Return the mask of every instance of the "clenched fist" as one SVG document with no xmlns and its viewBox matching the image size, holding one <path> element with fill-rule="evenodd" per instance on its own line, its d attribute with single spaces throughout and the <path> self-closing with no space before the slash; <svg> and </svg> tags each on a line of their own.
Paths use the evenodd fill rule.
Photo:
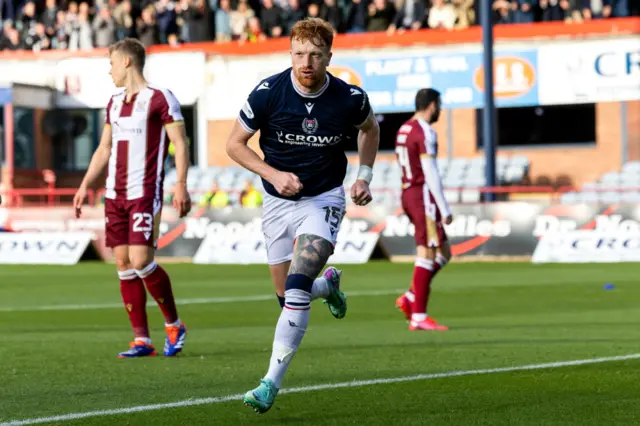
<svg viewBox="0 0 640 426">
<path fill-rule="evenodd" d="M 356 180 L 356 182 L 352 185 L 351 190 L 351 196 L 352 200 L 355 204 L 360 206 L 364 206 L 368 204 L 372 201 L 372 195 L 370 190 L 369 185 L 366 181 L 362 180 Z"/>
<path fill-rule="evenodd" d="M 303 186 L 299 179 L 295 174 L 287 172 L 278 172 L 274 177 L 270 183 L 273 185 L 279 194 L 284 196 L 289 197 L 296 195 L 303 187 Z"/>
</svg>

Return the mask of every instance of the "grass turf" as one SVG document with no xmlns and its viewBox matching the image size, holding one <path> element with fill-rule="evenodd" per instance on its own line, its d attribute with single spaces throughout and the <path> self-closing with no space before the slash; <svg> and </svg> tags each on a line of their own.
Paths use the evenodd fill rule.
<svg viewBox="0 0 640 426">
<path fill-rule="evenodd" d="M 131 335 L 112 264 L 83 263 L 73 267 L 3 267 L 0 273 L 0 324 L 5 331 L 0 349 L 0 422 L 28 418 L 238 394 L 255 387 L 266 370 L 279 309 L 265 266 L 223 266 L 167 265 L 179 302 L 179 311 L 190 330 L 182 357 L 117 360 L 116 353 L 127 348 Z M 636 282 L 640 264 L 597 265 L 452 264 L 436 278 L 429 313 L 452 329 L 448 333 L 409 332 L 402 315 L 393 308 L 398 289 L 408 286 L 412 266 L 375 262 L 363 266 L 344 266 L 344 291 L 366 293 L 350 297 L 347 318 L 336 321 L 319 301 L 314 302 L 307 334 L 283 384 L 283 388 L 320 384 L 521 365 L 640 353 L 640 288 Z M 595 425 L 640 425 L 640 359 L 555 369 L 444 378 L 280 395 L 271 411 L 260 417 L 237 401 L 112 416 L 98 416 L 64 423 L 81 425 L 148 424 L 264 424 Z M 151 300 L 149 314 L 155 346 L 161 350 L 164 338 L 160 313 Z M 249 296 L 267 296 L 267 300 L 241 300 Z M 604 283 L 615 283 L 615 290 L 603 290 Z M 231 302 L 214 298 L 232 297 Z"/>
</svg>

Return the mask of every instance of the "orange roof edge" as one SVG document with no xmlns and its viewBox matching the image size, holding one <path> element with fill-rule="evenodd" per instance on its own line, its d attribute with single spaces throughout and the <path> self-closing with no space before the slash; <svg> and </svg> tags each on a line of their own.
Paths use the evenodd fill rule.
<svg viewBox="0 0 640 426">
<path fill-rule="evenodd" d="M 609 36 L 640 35 L 640 17 L 588 21 L 578 24 L 567 24 L 563 22 L 549 22 L 529 24 L 498 25 L 494 27 L 494 38 L 499 41 L 541 39 L 576 39 Z M 482 27 L 474 27 L 466 29 L 450 31 L 429 29 L 406 32 L 390 36 L 383 32 L 362 33 L 345 35 L 340 33 L 334 40 L 334 49 L 352 49 L 402 47 L 418 45 L 435 45 L 458 44 L 480 42 L 482 37 Z M 262 42 L 241 44 L 237 42 L 219 43 L 212 42 L 190 43 L 174 47 L 166 45 L 158 45 L 148 48 L 149 53 L 191 52 L 200 51 L 210 55 L 228 55 L 239 56 L 280 53 L 289 51 L 289 38 L 267 40 Z M 106 55 L 107 50 L 102 48 L 89 51 L 75 51 L 13 52 L 0 52 L 0 60 L 17 59 L 44 59 L 52 60 L 73 57 L 92 57 Z"/>
</svg>

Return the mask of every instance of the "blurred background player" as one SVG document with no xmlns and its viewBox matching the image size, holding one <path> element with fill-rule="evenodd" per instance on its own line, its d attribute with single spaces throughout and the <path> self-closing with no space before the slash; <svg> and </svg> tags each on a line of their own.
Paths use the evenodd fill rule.
<svg viewBox="0 0 640 426">
<path fill-rule="evenodd" d="M 451 211 L 445 197 L 436 159 L 437 155 L 437 134 L 430 125 L 438 120 L 441 106 L 440 92 L 429 88 L 418 91 L 415 100 L 416 111 L 412 118 L 402 125 L 397 134 L 395 151 L 402 173 L 402 207 L 407 216 L 415 227 L 416 257 L 411 289 L 397 299 L 396 305 L 410 321 L 409 330 L 449 330 L 446 326 L 441 325 L 427 315 L 427 307 L 433 278 L 447 263 L 452 255 L 443 224 L 450 224 L 452 220 Z"/>
<path fill-rule="evenodd" d="M 372 199 L 369 184 L 379 143 L 379 128 L 364 91 L 330 75 L 326 70 L 330 62 L 334 28 L 327 22 L 316 17 L 296 22 L 291 31 L 291 49 L 292 67 L 259 83 L 249 96 L 227 142 L 227 154 L 242 166 L 261 176 L 266 193 L 263 203 L 263 228 L 271 274 L 279 297 L 284 296 L 284 308 L 277 323 L 269 369 L 258 387 L 246 393 L 244 402 L 261 414 L 271 408 L 288 367 L 301 342 L 307 327 L 311 300 L 320 297 L 325 298 L 334 317 L 343 318 L 346 312 L 346 298 L 339 288 L 340 272 L 332 267 L 326 269 L 323 278 L 316 279 L 333 251 L 346 207 L 344 184 L 347 162 L 344 147 L 347 138 L 357 127 L 360 168 L 357 179 L 351 189 L 351 198 L 356 205 L 367 205 Z M 264 162 L 247 144 L 249 139 L 260 129 L 260 147 L 265 156 Z"/>
<path fill-rule="evenodd" d="M 106 245 L 113 249 L 120 280 L 121 293 L 135 336 L 129 350 L 118 354 L 122 358 L 156 355 L 149 333 L 146 310 L 146 288 L 156 301 L 164 316 L 167 335 L 164 348 L 164 356 L 174 356 L 182 350 L 187 329 L 179 319 L 169 276 L 154 260 L 161 213 L 165 162 L 170 139 L 175 145 L 175 157 L 178 179 L 172 202 L 182 218 L 190 211 L 191 205 L 186 186 L 189 157 L 183 119 L 178 101 L 170 91 L 150 86 L 144 79 L 145 47 L 136 39 L 126 39 L 111 46 L 109 50 L 111 67 L 110 74 L 116 87 L 121 88 L 112 97 L 107 106 L 105 124 L 99 147 L 93 156 L 85 176 L 74 198 L 76 217 L 81 216 L 81 208 L 88 189 L 107 168 L 105 207 Z"/>
</svg>

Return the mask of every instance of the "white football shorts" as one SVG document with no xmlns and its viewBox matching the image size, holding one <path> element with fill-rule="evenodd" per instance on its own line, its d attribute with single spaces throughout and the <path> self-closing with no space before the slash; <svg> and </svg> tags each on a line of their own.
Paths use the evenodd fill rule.
<svg viewBox="0 0 640 426">
<path fill-rule="evenodd" d="M 331 242 L 335 246 L 341 223 L 346 211 L 346 205 L 344 188 L 342 186 L 312 197 L 304 197 L 297 201 L 283 199 L 266 194 L 263 201 L 262 230 L 264 234 L 268 263 L 272 265 L 283 263 L 292 259 L 293 255 L 294 242 L 297 237 L 304 234 L 316 235 Z"/>
</svg>

